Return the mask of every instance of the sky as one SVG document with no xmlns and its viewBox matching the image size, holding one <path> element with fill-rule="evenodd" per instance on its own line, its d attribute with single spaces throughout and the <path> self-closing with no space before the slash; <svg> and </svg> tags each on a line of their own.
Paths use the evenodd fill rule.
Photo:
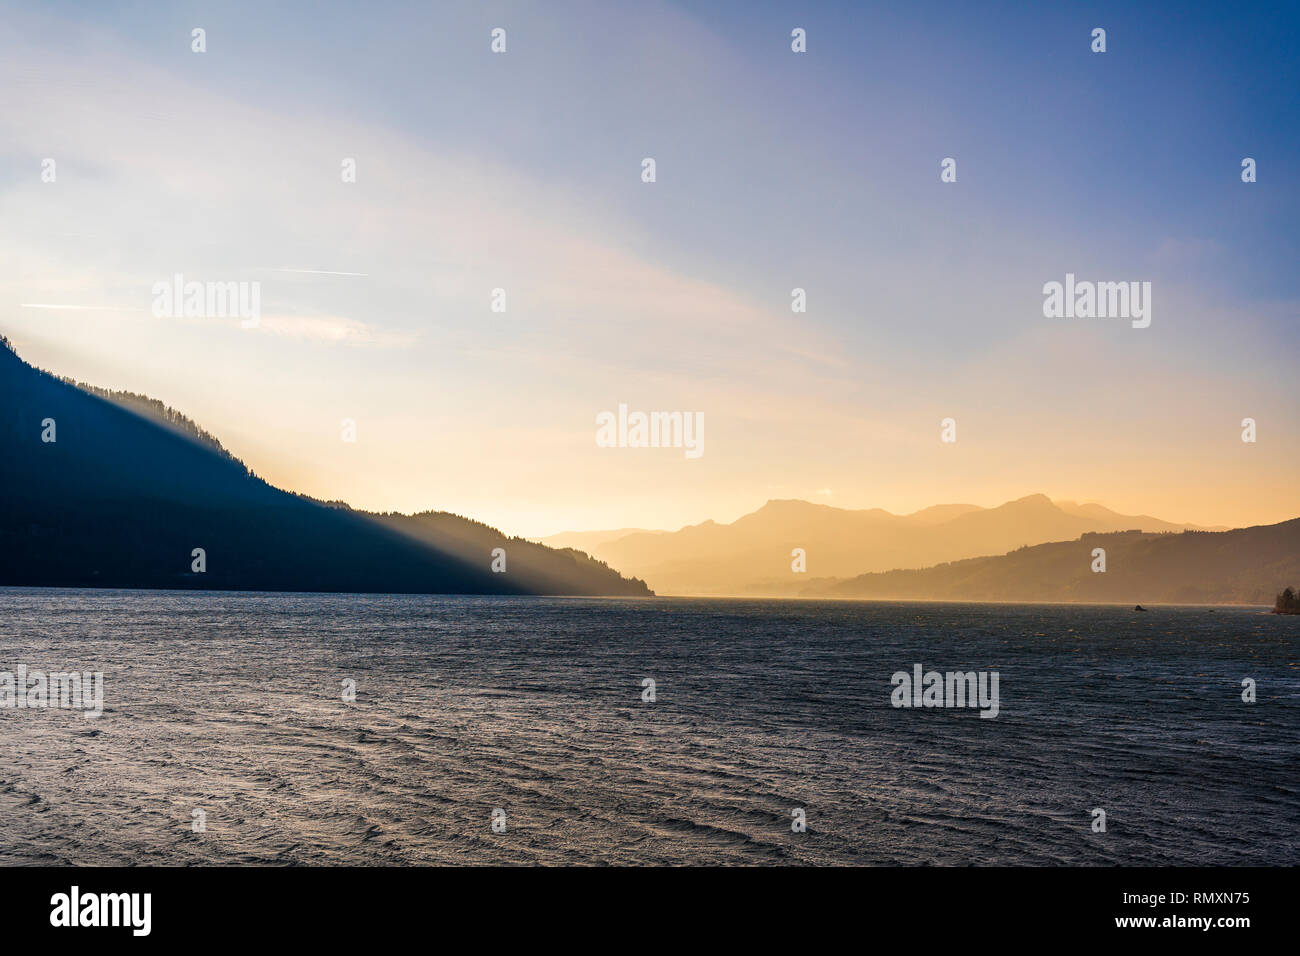
<svg viewBox="0 0 1300 956">
<path fill-rule="evenodd" d="M 1209 526 L 1271 523 L 1300 515 L 1300 377 L 1296 373 L 1300 296 L 1300 8 L 1293 4 L 643 3 L 234 3 L 0 3 L 0 329 L 31 364 L 99 386 L 148 393 L 192 417 L 261 476 L 282 487 L 372 510 L 453 510 L 517 534 L 730 521 L 775 497 L 905 512 L 948 501 L 991 506 L 1035 492 Z M 1045 318 L 1043 286 L 1070 273 L 1082 280 L 1151 282 L 1151 326 L 1137 329 L 1125 318 Z M 260 283 L 261 324 L 244 329 L 238 317 L 154 315 L 154 287 L 179 273 L 188 281 Z M 619 408 L 701 414 L 704 451 L 599 446 L 596 417 Z M 941 160 L 956 159 L 956 182 L 941 182 Z M 1257 182 L 1241 181 L 1244 157 L 1256 160 Z M 807 312 L 792 312 L 792 289 L 805 289 Z M 791 51 L 793 29 L 806 30 L 806 53 Z M 1256 442 L 1242 442 L 1242 419 L 1256 420 Z M 1106 29 L 1106 52 L 1091 51 L 1095 27 Z M 943 419 L 956 422 L 956 442 L 940 441 Z M 493 29 L 505 29 L 506 52 L 491 51 Z M 193 29 L 205 30 L 206 52 L 193 52 Z M 655 159 L 655 182 L 642 181 L 644 158 Z M 505 290 L 505 312 L 492 311 L 493 289 Z"/>
</svg>

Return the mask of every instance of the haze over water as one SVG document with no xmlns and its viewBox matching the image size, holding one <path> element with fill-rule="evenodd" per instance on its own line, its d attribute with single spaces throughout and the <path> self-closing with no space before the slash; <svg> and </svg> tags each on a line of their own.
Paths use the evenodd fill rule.
<svg viewBox="0 0 1300 956">
<path fill-rule="evenodd" d="M 1152 608 L 1146 615 L 1115 607 L 837 603 L 663 599 L 606 600 L 5 589 L 0 617 L 0 669 L 104 670 L 105 713 L 95 720 L 70 711 L 0 709 L 0 862 L 106 864 L 692 863 L 947 864 L 1297 864 L 1298 619 L 1233 608 Z M 894 709 L 890 676 L 917 663 L 934 670 L 998 670 L 1001 706 L 996 719 L 979 719 L 977 710 Z M 1258 681 L 1258 704 L 1241 702 L 1243 677 Z M 808 832 L 791 833 L 793 808 L 806 810 Z M 1092 809 L 1106 809 L 1107 833 L 1091 832 Z M 507 832 L 491 832 L 493 809 L 506 810 Z M 640 700 L 645 677 L 656 680 L 656 702 Z M 356 680 L 356 703 L 341 700 L 343 679 Z M 195 808 L 206 812 L 205 833 L 190 830 Z"/>
</svg>

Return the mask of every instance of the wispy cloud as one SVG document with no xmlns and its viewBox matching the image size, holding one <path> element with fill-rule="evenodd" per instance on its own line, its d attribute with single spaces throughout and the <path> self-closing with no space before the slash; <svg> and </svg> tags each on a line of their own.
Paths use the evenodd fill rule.
<svg viewBox="0 0 1300 956">
<path fill-rule="evenodd" d="M 419 336 L 413 332 L 399 333 L 375 328 L 363 322 L 345 317 L 328 316 L 262 315 L 257 331 L 289 339 L 307 340 L 332 344 L 349 344 L 394 347 L 412 344 Z"/>
</svg>

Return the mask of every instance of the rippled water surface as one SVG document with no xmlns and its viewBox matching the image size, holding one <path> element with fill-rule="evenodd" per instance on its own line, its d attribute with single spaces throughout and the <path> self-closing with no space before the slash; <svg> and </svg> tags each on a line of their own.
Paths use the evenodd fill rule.
<svg viewBox="0 0 1300 956">
<path fill-rule="evenodd" d="M 692 600 L 597 600 L 0 589 L 0 669 L 103 670 L 106 712 L 96 720 L 69 711 L 0 709 L 0 861 L 96 864 L 723 863 L 746 864 L 1300 864 L 1300 619 L 1237 609 L 897 604 Z M 927 669 L 999 671 L 1000 714 L 983 720 L 975 710 L 894 709 L 890 675 L 918 663 Z M 1257 681 L 1258 703 L 1241 702 L 1241 680 Z M 806 811 L 807 833 L 791 832 L 793 808 Z M 1093 808 L 1107 813 L 1107 833 L 1092 833 Z M 643 678 L 655 680 L 655 702 L 642 702 Z M 506 832 L 490 828 L 495 808 L 506 811 Z M 344 679 L 356 681 L 356 702 L 342 700 Z M 206 813 L 206 831 L 192 832 L 193 810 Z"/>
</svg>

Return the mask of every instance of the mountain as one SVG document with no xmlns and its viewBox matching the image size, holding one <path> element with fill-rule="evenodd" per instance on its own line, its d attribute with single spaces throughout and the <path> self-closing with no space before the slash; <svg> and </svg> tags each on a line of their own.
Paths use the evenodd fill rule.
<svg viewBox="0 0 1300 956">
<path fill-rule="evenodd" d="M 641 529 L 626 528 L 617 530 L 586 532 L 563 532 L 540 539 L 538 542 L 554 548 L 571 548 L 581 551 L 589 552 L 593 549 L 614 540 L 634 534 L 643 534 L 654 535 L 671 533 L 666 531 L 648 531 Z"/>
<path fill-rule="evenodd" d="M 899 568 L 918 568 L 971 557 L 1001 554 L 1021 546 L 1078 538 L 1081 534 L 1135 529 L 1152 532 L 1200 530 L 1146 516 L 1123 516 L 1096 504 L 1055 503 L 1038 493 L 990 509 L 967 504 L 940 504 L 902 517 L 880 509 L 850 510 L 799 500 L 774 500 L 729 525 L 709 521 L 670 532 L 566 534 L 559 539 L 645 581 L 662 594 L 796 595 L 811 576 L 836 578 Z M 791 552 L 798 547 L 806 552 L 806 574 L 793 573 Z"/>
<path fill-rule="evenodd" d="M 450 513 L 373 514 L 283 491 L 258 478 L 197 425 L 145 396 L 81 388 L 28 365 L 0 338 L 0 585 L 427 593 L 650 595 L 643 581 L 630 580 L 579 551 L 551 549 Z M 505 573 L 492 571 L 494 548 L 505 549 Z M 193 550 L 203 548 L 206 571 L 195 573 Z"/>
<path fill-rule="evenodd" d="M 1021 548 L 1001 556 L 970 559 L 919 570 L 899 570 L 858 576 L 843 582 L 810 582 L 801 594 L 810 597 L 1021 602 L 1172 603 L 1220 603 L 1271 604 L 1283 583 L 1300 579 L 1300 522 L 1299 518 L 1277 524 L 1220 532 L 1086 534 L 1075 540 Z M 1106 571 L 1093 572 L 1094 550 L 1105 550 Z"/>
</svg>

